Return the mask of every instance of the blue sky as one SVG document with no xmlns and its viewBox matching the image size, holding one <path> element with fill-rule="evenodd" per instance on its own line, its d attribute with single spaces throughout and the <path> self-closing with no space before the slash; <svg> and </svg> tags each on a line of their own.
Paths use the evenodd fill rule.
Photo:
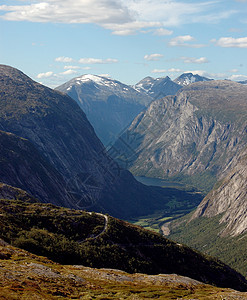
<svg viewBox="0 0 247 300">
<path fill-rule="evenodd" d="M 2 0 L 0 6 L 0 53 L 1 63 L 13 66 L 21 70 L 33 79 L 51 87 L 55 87 L 77 76 L 84 74 L 106 75 L 128 84 L 134 84 L 147 76 L 158 77 L 169 76 L 173 79 L 183 73 L 188 71 L 211 78 L 218 79 L 247 80 L 247 0 L 178 1 L 154 0 L 28 0 Z"/>
</svg>

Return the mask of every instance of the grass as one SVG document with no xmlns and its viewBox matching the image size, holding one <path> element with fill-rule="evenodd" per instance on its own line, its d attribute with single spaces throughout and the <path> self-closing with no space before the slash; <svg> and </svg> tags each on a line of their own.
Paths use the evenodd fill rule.
<svg viewBox="0 0 247 300">
<path fill-rule="evenodd" d="M 1 266 L 0 279 L 0 299 L 13 300 L 37 300 L 86 299 L 96 299 L 100 300 L 113 299 L 194 299 L 202 300 L 207 299 L 244 299 L 247 293 L 242 293 L 227 289 L 218 288 L 174 275 L 165 275 L 149 276 L 141 274 L 130 274 L 115 270 L 93 269 L 84 267 L 56 264 L 44 257 L 37 256 L 11 246 L 4 246 L 0 245 L 0 254 L 4 251 L 8 255 L 8 259 L 0 259 Z"/>
<path fill-rule="evenodd" d="M 247 277 L 247 254 L 246 250 L 247 240 L 247 235 L 245 234 L 235 237 L 228 236 L 224 237 L 220 236 L 221 231 L 225 225 L 219 223 L 221 216 L 219 215 L 215 217 L 208 218 L 206 217 L 202 217 L 194 220 L 189 223 L 185 220 L 188 220 L 190 216 L 184 217 L 184 222 L 177 226 L 175 221 L 172 227 L 170 236 L 168 237 L 178 242 L 185 244 L 197 250 L 202 252 L 216 257 Z M 183 219 L 179 220 L 180 223 Z"/>
<path fill-rule="evenodd" d="M 186 209 L 176 209 L 172 212 L 167 213 L 167 211 L 159 211 L 154 214 L 149 215 L 140 217 L 141 218 L 135 218 L 127 220 L 129 222 L 135 225 L 140 226 L 146 229 L 162 234 L 161 227 L 163 224 L 169 221 L 176 219 L 185 215 L 189 213 L 192 210 Z"/>
</svg>

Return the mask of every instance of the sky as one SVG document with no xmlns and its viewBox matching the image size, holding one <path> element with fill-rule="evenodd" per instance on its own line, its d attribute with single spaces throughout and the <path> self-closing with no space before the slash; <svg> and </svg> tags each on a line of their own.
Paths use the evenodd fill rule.
<svg viewBox="0 0 247 300">
<path fill-rule="evenodd" d="M 247 0 L 208 0 L 200 1 L 192 0 L 188 1 L 158 0 L 16 0 L 2 0 L 0 4 L 0 63 L 12 66 L 19 69 L 33 79 L 53 89 L 75 77 L 85 74 L 103 75 L 131 85 L 135 84 L 147 76 L 151 76 L 155 78 L 168 76 L 173 79 L 186 72 L 190 72 L 215 79 L 247 80 Z"/>
</svg>

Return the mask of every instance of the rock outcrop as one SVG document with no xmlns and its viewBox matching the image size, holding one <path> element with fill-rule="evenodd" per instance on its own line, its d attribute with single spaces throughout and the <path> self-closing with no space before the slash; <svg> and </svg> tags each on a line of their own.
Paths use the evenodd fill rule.
<svg viewBox="0 0 247 300">
<path fill-rule="evenodd" d="M 224 224 L 224 227 L 220 233 L 221 236 L 236 236 L 247 232 L 247 151 L 245 150 L 241 155 L 235 167 L 218 186 L 213 189 L 203 200 L 198 207 L 192 216 L 190 220 L 193 220 L 200 217 L 205 217 L 210 218 L 221 214 L 220 223 Z"/>
</svg>

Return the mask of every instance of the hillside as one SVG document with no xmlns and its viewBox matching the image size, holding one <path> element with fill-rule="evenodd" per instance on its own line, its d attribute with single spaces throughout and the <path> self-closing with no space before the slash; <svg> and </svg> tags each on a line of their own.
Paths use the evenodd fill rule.
<svg viewBox="0 0 247 300">
<path fill-rule="evenodd" d="M 10 300 L 19 299 L 23 300 L 28 299 L 32 300 L 37 299 L 78 299 L 128 299 L 132 298 L 139 299 L 148 299 L 152 298 L 167 299 L 175 299 L 179 298 L 188 299 L 197 299 L 201 300 L 210 299 L 220 299 L 224 298 L 233 299 L 245 299 L 247 294 L 228 289 L 218 288 L 198 282 L 189 278 L 176 275 L 158 275 L 130 274 L 118 270 L 98 269 L 80 266 L 61 265 L 53 262 L 44 257 L 37 256 L 25 251 L 11 246 L 0 239 L 0 261 L 1 265 L 0 274 L 0 298 Z"/>
<path fill-rule="evenodd" d="M 171 238 L 175 239 L 199 250 L 218 257 L 228 264 L 242 272 L 245 276 L 247 273 L 246 261 L 247 257 L 246 251 L 247 241 L 247 217 L 246 213 L 247 209 L 246 196 L 247 174 L 246 170 L 247 166 L 246 149 L 241 154 L 234 169 L 220 182 L 215 187 L 203 200 L 196 210 L 188 216 L 185 217 L 183 222 L 178 220 L 170 224 Z"/>
<path fill-rule="evenodd" d="M 4 173 L 0 181 L 24 188 L 29 191 L 42 202 L 46 202 L 51 191 L 51 186 L 60 181 L 57 187 L 60 192 L 54 186 L 54 193 L 48 200 L 57 204 L 62 204 L 72 208 L 93 210 L 107 212 L 117 217 L 128 218 L 138 215 L 144 215 L 157 210 L 172 210 L 175 197 L 181 205 L 192 207 L 198 205 L 198 198 L 191 194 L 187 193 L 182 194 L 176 190 L 147 187 L 136 181 L 131 174 L 123 169 L 109 157 L 83 112 L 75 101 L 69 97 L 57 91 L 52 90 L 32 80 L 20 71 L 8 66 L 0 65 L 0 127 L 3 131 L 12 133 L 29 141 L 24 143 L 30 148 L 22 151 L 17 143 L 16 151 L 18 152 L 13 163 L 17 160 L 31 164 L 35 169 L 30 171 L 30 166 L 26 166 L 33 175 L 32 171 L 36 172 L 32 181 L 24 171 L 28 169 L 22 169 L 18 179 L 15 174 L 7 180 Z M 13 153 L 7 153 L 3 147 L 2 159 L 8 162 L 7 168 L 13 170 L 12 160 L 9 159 Z M 31 151 L 36 155 L 35 161 L 32 161 Z M 31 150 L 30 142 L 36 150 Z M 20 157 L 21 152 L 26 157 Z"/>
<path fill-rule="evenodd" d="M 116 142 L 113 147 L 115 151 L 112 156 L 122 165 L 127 165 L 135 175 L 164 178 L 168 180 L 181 181 L 208 192 L 219 178 L 226 175 L 227 171 L 234 166 L 235 158 L 247 144 L 246 134 L 247 118 L 247 87 L 243 85 L 229 81 L 206 81 L 191 84 L 183 88 L 174 96 L 169 96 L 151 103 L 146 111 L 139 114 L 126 131 Z"/>
<path fill-rule="evenodd" d="M 0 238 L 15 246 L 23 248 L 36 254 L 45 256 L 57 262 L 65 264 L 81 265 L 100 268 L 120 269 L 132 273 L 138 272 L 150 274 L 169 274 L 174 273 L 223 287 L 229 287 L 247 291 L 247 282 L 242 276 L 219 261 L 205 256 L 186 247 L 168 240 L 160 235 L 106 215 L 62 208 L 49 204 L 29 203 L 18 200 L 10 200 L 0 199 L 0 219 L 1 229 Z"/>
</svg>

